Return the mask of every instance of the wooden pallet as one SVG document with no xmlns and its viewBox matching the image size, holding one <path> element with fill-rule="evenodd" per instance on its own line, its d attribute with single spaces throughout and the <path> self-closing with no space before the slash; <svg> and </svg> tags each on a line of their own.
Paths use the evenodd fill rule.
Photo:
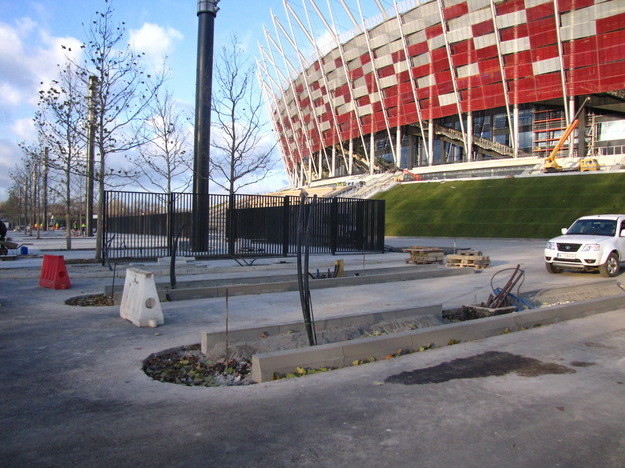
<svg viewBox="0 0 625 468">
<path fill-rule="evenodd" d="M 417 246 L 406 249 L 403 249 L 403 251 L 410 254 L 410 257 L 405 260 L 406 263 L 420 264 L 424 264 L 441 263 L 444 261 L 444 254 L 442 250 L 438 248 L 426 247 L 422 247 Z"/>
<path fill-rule="evenodd" d="M 487 268 L 490 264 L 490 257 L 482 255 L 482 252 L 468 251 L 464 251 L 464 253 L 451 254 L 446 256 L 446 266 L 453 268 L 467 268 L 469 267 L 478 269 Z M 470 254 L 466 252 L 471 252 Z"/>
</svg>

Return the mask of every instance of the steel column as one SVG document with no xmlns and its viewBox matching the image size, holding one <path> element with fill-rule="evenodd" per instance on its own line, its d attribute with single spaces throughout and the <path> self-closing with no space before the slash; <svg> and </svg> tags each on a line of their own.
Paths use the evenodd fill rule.
<svg viewBox="0 0 625 468">
<path fill-rule="evenodd" d="M 207 196 L 209 192 L 211 104 L 212 86 L 212 77 L 214 42 L 214 22 L 218 10 L 217 5 L 220 0 L 199 0 L 197 13 L 198 19 L 198 35 L 196 81 L 195 119 L 194 138 L 194 162 L 193 185 L 194 198 L 193 203 L 193 246 L 196 251 L 203 251 L 207 249 L 208 243 L 208 227 L 209 209 Z"/>
</svg>

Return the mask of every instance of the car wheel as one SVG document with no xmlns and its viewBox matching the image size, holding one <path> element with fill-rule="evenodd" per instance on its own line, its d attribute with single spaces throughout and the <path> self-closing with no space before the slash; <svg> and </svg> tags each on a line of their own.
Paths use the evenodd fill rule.
<svg viewBox="0 0 625 468">
<path fill-rule="evenodd" d="M 620 264 L 619 259 L 617 253 L 612 252 L 608 257 L 604 264 L 600 265 L 599 270 L 601 275 L 605 277 L 614 277 L 619 273 L 620 269 Z"/>
<path fill-rule="evenodd" d="M 545 262 L 545 265 L 547 272 L 553 274 L 560 273 L 563 271 L 562 268 L 559 267 L 551 263 Z"/>
</svg>

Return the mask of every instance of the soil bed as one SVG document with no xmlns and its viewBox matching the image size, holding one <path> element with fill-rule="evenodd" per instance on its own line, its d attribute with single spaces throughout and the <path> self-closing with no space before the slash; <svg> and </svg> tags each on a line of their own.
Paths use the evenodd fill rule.
<svg viewBox="0 0 625 468">
<path fill-rule="evenodd" d="M 210 387 L 247 385 L 252 383 L 250 379 L 251 365 L 250 360 L 234 360 L 211 362 L 200 352 L 200 344 L 171 349 L 151 355 L 143 363 L 142 370 L 151 378 L 164 382 L 180 384 L 190 386 L 205 386 Z"/>
<path fill-rule="evenodd" d="M 79 296 L 68 299 L 65 302 L 66 305 L 77 306 L 110 306 L 114 305 L 113 299 L 110 295 L 98 294 L 92 294 L 94 295 Z"/>
</svg>

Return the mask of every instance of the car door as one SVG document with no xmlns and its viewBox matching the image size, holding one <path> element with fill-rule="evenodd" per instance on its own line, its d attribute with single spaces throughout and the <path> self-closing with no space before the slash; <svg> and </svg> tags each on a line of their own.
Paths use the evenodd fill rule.
<svg viewBox="0 0 625 468">
<path fill-rule="evenodd" d="M 616 246 L 619 252 L 619 256 L 621 261 L 625 260 L 625 232 L 622 236 L 621 233 L 625 228 L 625 217 L 620 217 L 617 223 Z"/>
</svg>

